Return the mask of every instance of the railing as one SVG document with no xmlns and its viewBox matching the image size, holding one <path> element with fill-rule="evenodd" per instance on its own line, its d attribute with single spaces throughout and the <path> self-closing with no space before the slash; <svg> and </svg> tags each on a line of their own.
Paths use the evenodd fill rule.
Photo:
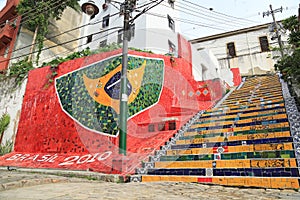
<svg viewBox="0 0 300 200">
<path fill-rule="evenodd" d="M 15 30 L 14 26 L 13 28 L 10 24 L 5 24 L 5 26 L 1 29 L 0 30 L 0 48 L 4 47 L 3 46 L 4 44 L 4 46 L 8 45 L 11 41 L 14 35 Z"/>
</svg>

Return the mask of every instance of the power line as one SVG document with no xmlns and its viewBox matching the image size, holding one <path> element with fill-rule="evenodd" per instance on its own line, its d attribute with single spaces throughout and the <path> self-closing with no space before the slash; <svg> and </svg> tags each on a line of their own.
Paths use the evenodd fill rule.
<svg viewBox="0 0 300 200">
<path fill-rule="evenodd" d="M 68 30 L 48 38 L 44 39 L 44 42 L 50 40 L 54 38 L 62 35 L 73 31 L 84 27 L 86 26 L 93 25 L 103 22 L 103 20 L 98 20 L 100 21 L 95 21 L 97 22 L 90 23 L 77 27 Z M 7 52 L 8 53 L 13 53 L 20 50 L 30 47 L 33 45 L 35 45 L 38 43 L 33 43 L 35 44 L 31 44 L 14 50 Z M 153 4 L 151 3 L 153 2 L 149 3 L 143 5 L 136 8 L 134 9 L 136 10 L 140 8 L 142 8 L 148 5 Z M 110 18 L 120 14 L 120 12 L 116 12 L 118 13 L 115 13 L 109 16 Z M 0 55 L 0 56 L 4 56 L 6 54 L 4 54 Z"/>
<path fill-rule="evenodd" d="M 181 0 L 183 1 L 190 4 L 206 10 L 210 10 L 208 11 L 213 12 L 220 15 L 227 17 L 236 19 L 246 21 L 249 23 L 249 22 L 253 23 L 257 23 L 258 22 L 254 21 L 248 19 L 237 17 L 230 15 L 215 11 L 200 5 L 187 0 Z"/>
<path fill-rule="evenodd" d="M 183 13 L 197 17 L 201 19 L 205 19 L 209 21 L 215 22 L 219 24 L 221 23 L 224 24 L 230 25 L 234 25 L 236 26 L 238 24 L 243 25 L 245 25 L 238 22 L 235 22 L 231 20 L 224 20 L 224 18 L 216 17 L 217 16 L 212 16 L 199 12 L 199 10 L 192 10 L 197 8 L 193 7 L 192 7 L 186 4 L 184 4 L 181 1 L 181 4 L 185 6 L 183 6 L 177 5 L 178 8 L 182 8 L 180 9 L 175 8 L 175 10 L 177 10 Z M 167 5 L 163 5 L 166 6 L 167 8 Z M 190 11 L 192 12 L 187 12 Z M 209 24 L 212 25 L 214 24 Z M 192 8 L 194 9 L 191 9 Z M 228 22 L 230 23 L 227 23 Z"/>
<path fill-rule="evenodd" d="M 208 25 L 194 21 L 186 19 L 178 18 L 174 17 L 175 20 L 185 23 L 196 25 L 201 27 L 205 27 L 217 30 L 227 31 L 227 30 L 220 28 L 218 28 Z M 166 16 L 156 13 L 151 13 L 147 12 L 149 13 L 144 13 L 147 14 L 152 15 L 157 17 L 164 18 L 165 20 Z"/>
<path fill-rule="evenodd" d="M 22 18 L 22 21 L 27 21 L 25 19 L 29 17 L 29 14 L 39 14 L 43 12 L 44 10 L 39 11 L 41 12 L 37 11 L 35 8 L 31 8 L 33 9 L 29 10 L 21 15 L 14 16 L 8 19 L 8 21 L 10 21 L 14 19 L 18 19 L 16 18 L 20 17 Z M 57 3 L 57 1 L 63 1 L 61 0 L 50 0 L 49 2 L 51 7 L 52 3 L 53 5 Z M 2 26 L 6 24 L 6 21 L 2 22 L 1 21 L 0 26 Z M 63 4 L 68 3 L 66 2 L 71 0 L 65 0 L 67 1 L 60 3 Z M 50 9 L 50 10 L 54 9 L 60 5 L 58 5 L 54 7 Z M 24 18 L 21 17 L 25 16 Z M 22 23 L 20 25 L 24 23 L 22 22 Z M 34 17 L 33 19 L 35 19 Z M 52 1 L 54 2 L 51 2 Z"/>
<path fill-rule="evenodd" d="M 84 46 L 87 45 L 86 42 L 85 44 L 81 44 L 76 46 L 76 47 L 71 50 L 67 50 L 63 52 L 59 53 L 61 54 L 65 54 L 65 53 L 74 51 L 74 50 Z M 116 31 L 114 31 L 102 37 L 98 38 L 94 40 L 93 41 L 93 42 L 96 41 L 100 40 L 108 36 L 118 32 L 118 30 Z M 51 58 L 57 57 L 56 55 L 54 56 L 48 57 L 41 60 L 41 62 L 47 60 L 49 60 Z"/>
<path fill-rule="evenodd" d="M 41 51 L 43 51 L 51 49 L 62 45 L 76 41 L 87 37 L 88 36 L 84 36 L 77 38 L 61 43 L 48 47 L 42 49 Z M 1 61 L 0 62 L 1 63 L 11 60 L 17 59 L 23 57 L 36 53 L 38 53 L 38 51 L 33 51 L 35 52 L 28 53 L 24 55 L 18 56 L 8 59 Z M 101 33 L 109 31 L 115 29 L 119 29 L 123 27 L 112 27 L 112 28 L 94 33 L 95 34 L 101 34 Z"/>
<path fill-rule="evenodd" d="M 58 34 L 50 37 L 43 40 L 43 42 L 47 41 L 62 35 L 76 30 L 82 28 L 86 26 L 93 25 L 103 22 L 103 20 L 100 20 L 93 23 L 90 23 L 77 27 L 68 30 Z M 13 53 L 24 49 L 33 46 L 31 45 L 35 45 L 38 43 L 33 43 L 35 44 L 31 44 L 17 49 L 7 52 L 9 53 Z M 112 17 L 120 14 L 120 12 L 116 13 L 115 13 L 109 16 Z M 4 56 L 6 54 L 4 54 L 0 55 L 0 56 Z"/>
<path fill-rule="evenodd" d="M 86 24 L 69 30 L 63 32 L 53 36 L 43 40 L 45 41 L 43 42 L 50 40 L 54 38 L 62 35 L 75 30 L 82 28 L 86 26 L 93 25 L 103 22 L 103 20 L 100 20 L 95 22 Z M 53 48 L 57 46 L 63 45 L 74 41 L 82 39 L 88 36 L 84 36 L 77 39 L 76 39 L 69 41 L 65 43 L 61 43 L 57 45 L 50 47 Z M 7 52 L 9 53 L 13 53 L 20 50 L 27 48 L 32 46 L 33 45 L 31 44 L 12 51 Z M 31 54 L 27 54 L 17 57 L 12 57 L 14 58 L 7 59 L 1 62 L 7 62 L 5 61 L 16 59 L 20 57 L 23 57 Z M 151 4 L 153 3 L 148 3 L 136 8 L 134 9 L 136 10 Z M 109 29 L 106 30 L 94 33 L 92 34 L 96 35 L 103 32 L 111 30 Z M 109 16 L 110 17 L 112 17 L 120 14 L 120 11 Z M 37 51 L 33 52 L 31 53 L 37 53 Z M 0 55 L 0 56 L 4 56 L 5 54 Z M 32 44 L 34 45 L 37 43 Z M 118 28 L 123 28 L 121 27 L 120 27 Z M 151 9 L 153 6 L 150 8 Z M 44 50 L 43 48 L 42 50 Z M 45 50 L 47 50 L 46 48 Z"/>
</svg>

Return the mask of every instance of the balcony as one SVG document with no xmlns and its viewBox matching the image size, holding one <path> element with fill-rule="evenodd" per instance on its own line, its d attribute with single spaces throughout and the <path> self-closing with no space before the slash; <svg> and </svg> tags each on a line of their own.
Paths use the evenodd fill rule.
<svg viewBox="0 0 300 200">
<path fill-rule="evenodd" d="M 0 12 L 0 23 L 4 23 L 5 21 L 10 19 L 16 16 L 17 14 L 16 10 L 16 6 L 17 6 L 20 0 L 8 0 L 6 5 Z"/>
<path fill-rule="evenodd" d="M 6 23 L 4 27 L 0 29 L 0 48 L 9 44 L 12 39 L 14 35 L 15 28 L 8 23 L 7 25 Z"/>
</svg>

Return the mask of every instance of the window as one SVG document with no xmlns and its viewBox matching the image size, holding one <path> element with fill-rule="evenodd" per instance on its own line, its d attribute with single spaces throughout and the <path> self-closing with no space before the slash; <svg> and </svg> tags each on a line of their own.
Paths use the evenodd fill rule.
<svg viewBox="0 0 300 200">
<path fill-rule="evenodd" d="M 229 43 L 228 42 L 227 47 L 228 55 L 232 57 L 236 57 L 236 53 L 235 46 L 233 42 Z"/>
<path fill-rule="evenodd" d="M 148 132 L 154 132 L 155 130 L 154 124 L 149 124 L 148 127 Z"/>
<path fill-rule="evenodd" d="M 99 47 L 101 47 L 101 48 L 106 46 L 107 44 L 107 40 L 104 40 L 99 43 Z"/>
<path fill-rule="evenodd" d="M 117 43 L 122 43 L 123 41 L 123 30 L 119 30 L 118 33 Z"/>
<path fill-rule="evenodd" d="M 168 20 L 168 24 L 171 29 L 171 30 L 175 31 L 175 23 L 173 19 L 168 15 L 167 16 Z"/>
<path fill-rule="evenodd" d="M 102 28 L 105 28 L 109 26 L 109 23 L 110 15 L 106 15 L 108 16 L 103 17 L 102 24 Z"/>
<path fill-rule="evenodd" d="M 158 125 L 158 131 L 165 131 L 165 123 L 161 123 L 159 124 Z"/>
<path fill-rule="evenodd" d="M 262 52 L 266 52 L 269 51 L 269 44 L 267 36 L 261 36 L 263 37 L 259 37 L 259 39 L 261 50 Z"/>
<path fill-rule="evenodd" d="M 174 9 L 174 6 L 175 0 L 168 0 L 168 2 L 173 9 Z"/>
<path fill-rule="evenodd" d="M 169 130 L 176 130 L 176 122 L 175 121 L 171 121 L 170 123 L 169 121 Z"/>
<path fill-rule="evenodd" d="M 176 52 L 176 47 L 169 39 L 168 41 L 169 49 L 169 53 L 173 54 L 174 53 Z"/>
<path fill-rule="evenodd" d="M 86 45 L 87 44 L 89 43 L 92 42 L 92 35 L 90 35 L 88 36 L 87 37 Z"/>
</svg>

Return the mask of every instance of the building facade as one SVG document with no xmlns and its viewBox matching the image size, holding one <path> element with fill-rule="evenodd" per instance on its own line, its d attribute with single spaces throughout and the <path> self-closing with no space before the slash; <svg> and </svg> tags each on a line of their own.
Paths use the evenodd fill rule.
<svg viewBox="0 0 300 200">
<path fill-rule="evenodd" d="M 129 46 L 138 49 L 151 51 L 158 54 L 170 54 L 179 57 L 185 57 L 192 66 L 192 73 L 195 80 L 199 81 L 210 80 L 216 78 L 220 78 L 226 81 L 229 85 L 233 85 L 231 71 L 228 69 L 221 71 L 219 64 L 215 56 L 209 50 L 199 51 L 192 46 L 184 42 L 185 39 L 180 34 L 179 13 L 177 7 L 179 1 L 168 0 L 152 8 L 135 19 L 133 24 L 131 27 L 131 38 L 129 42 Z M 120 4 L 124 2 L 123 0 L 113 1 L 110 3 L 105 3 L 105 0 L 94 1 L 95 5 L 99 8 L 99 13 L 92 16 L 84 15 L 83 20 L 82 37 L 86 36 L 81 42 L 81 48 L 83 49 L 87 47 L 91 48 L 92 50 L 100 48 L 112 43 L 122 44 L 123 15 L 119 15 L 120 9 Z M 149 0 L 138 0 L 131 18 L 132 20 L 146 8 L 156 4 Z M 82 5 L 83 4 L 89 1 L 86 0 L 81 0 Z M 182 44 L 186 44 L 184 48 L 182 48 Z"/>
<path fill-rule="evenodd" d="M 30 50 L 34 36 L 33 32 L 25 28 L 22 24 L 27 20 L 26 15 L 22 16 L 18 16 L 16 8 L 20 0 L 9 0 L 0 12 L 0 73 L 5 73 L 11 64 L 23 59 L 29 55 Z M 39 62 L 37 66 L 41 65 L 43 62 L 47 62 L 54 59 L 58 56 L 64 57 L 71 53 L 78 51 L 80 32 L 79 28 L 82 22 L 82 13 L 74 10 L 70 8 L 66 8 L 60 20 L 50 20 L 48 29 L 49 29 L 44 41 L 44 47 L 40 56 Z M 38 12 L 34 9 L 29 12 Z M 34 60 L 36 53 L 32 55 Z M 56 9 L 54 7 L 49 9 Z"/>
<path fill-rule="evenodd" d="M 11 0 L 6 2 L 6 4 L 4 8 L 0 11 L 0 73 L 2 72 L 3 73 L 8 67 L 10 57 L 11 59 L 13 48 L 14 50 L 14 46 L 17 36 L 20 23 L 20 16 L 19 18 L 15 9 L 19 2 L 19 0 Z"/>
<path fill-rule="evenodd" d="M 176 9 L 176 5 L 175 1 L 169 0 L 164 2 L 141 15 L 134 20 L 130 29 L 131 30 L 129 46 L 143 50 L 149 50 L 155 53 L 164 54 L 171 53 L 176 54 L 178 45 L 177 36 L 177 32 L 179 32 L 179 24 L 176 24 L 175 18 L 179 17 Z M 87 37 L 82 41 L 82 48 L 90 47 L 92 49 L 100 48 L 108 44 L 113 43 L 122 44 L 123 24 L 123 15 L 120 14 L 120 6 L 125 0 L 119 0 L 108 3 L 104 0 L 96 1 L 94 2 L 99 9 L 99 14 L 92 16 L 84 15 L 83 24 L 90 24 L 89 26 L 85 26 L 82 30 L 82 35 Z M 135 18 L 138 15 L 146 8 L 156 4 L 148 0 L 140 0 L 136 2 L 136 7 L 132 14 L 131 19 Z M 88 0 L 81 0 L 81 3 L 86 3 Z"/>
<path fill-rule="evenodd" d="M 265 24 L 261 25 L 238 30 L 224 33 L 191 40 L 191 42 L 195 48 L 199 51 L 206 49 L 210 49 L 217 58 L 221 69 L 236 68 L 240 68 L 241 75 L 246 76 L 265 74 L 274 71 L 274 65 L 275 63 L 274 58 L 279 57 L 280 53 L 277 51 L 272 51 L 271 49 L 278 46 L 277 38 L 273 37 L 275 36 L 274 29 L 270 28 L 272 24 Z M 282 40 L 285 41 L 286 40 L 286 36 L 282 33 Z"/>
</svg>

